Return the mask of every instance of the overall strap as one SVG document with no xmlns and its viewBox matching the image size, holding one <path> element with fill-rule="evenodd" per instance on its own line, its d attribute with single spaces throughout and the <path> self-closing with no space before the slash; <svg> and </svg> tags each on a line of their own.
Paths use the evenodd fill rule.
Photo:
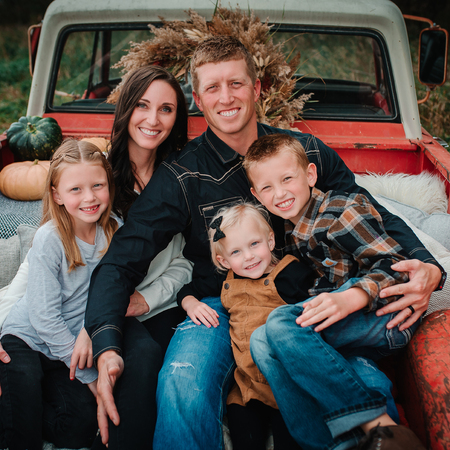
<svg viewBox="0 0 450 450">
<path fill-rule="evenodd" d="M 272 271 L 267 277 L 273 280 L 274 280 L 279 273 L 287 266 L 294 261 L 298 261 L 298 259 L 292 255 L 286 255 L 276 266 Z"/>
</svg>

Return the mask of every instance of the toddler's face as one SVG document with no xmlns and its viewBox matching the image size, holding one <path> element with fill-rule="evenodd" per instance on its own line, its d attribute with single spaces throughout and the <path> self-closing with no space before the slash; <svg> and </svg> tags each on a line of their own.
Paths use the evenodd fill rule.
<svg viewBox="0 0 450 450">
<path fill-rule="evenodd" d="M 272 213 L 296 224 L 302 216 L 305 211 L 310 198 L 311 192 L 310 188 L 314 186 L 317 179 L 317 173 L 315 164 L 309 164 L 307 171 L 301 167 L 295 157 L 291 152 L 283 150 L 275 155 L 253 165 L 250 170 L 250 176 L 253 184 L 252 191 L 253 195 Z"/>
<path fill-rule="evenodd" d="M 222 266 L 228 269 L 231 269 L 238 275 L 246 278 L 259 279 L 263 274 L 272 271 L 271 261 L 272 257 L 271 253 L 275 245 L 274 236 L 272 232 L 267 237 L 267 232 L 263 231 L 255 219 L 248 216 L 238 225 L 226 229 L 225 232 L 226 237 L 221 240 L 224 250 L 222 255 L 217 255 L 217 259 Z"/>
</svg>

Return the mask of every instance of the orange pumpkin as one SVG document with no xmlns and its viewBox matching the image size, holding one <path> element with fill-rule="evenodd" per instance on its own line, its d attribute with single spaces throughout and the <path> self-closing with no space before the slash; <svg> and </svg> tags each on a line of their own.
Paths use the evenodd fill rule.
<svg viewBox="0 0 450 450">
<path fill-rule="evenodd" d="M 95 145 L 103 152 L 108 152 L 109 148 L 110 141 L 104 138 L 100 137 L 92 137 L 88 138 L 84 138 L 81 140 L 86 141 L 87 141 Z"/>
<path fill-rule="evenodd" d="M 42 199 L 44 191 L 46 179 L 50 164 L 50 161 L 41 161 L 37 160 L 12 163 L 4 167 L 0 173 L 0 190 L 2 194 L 12 199 L 17 200 L 33 201 Z"/>
</svg>

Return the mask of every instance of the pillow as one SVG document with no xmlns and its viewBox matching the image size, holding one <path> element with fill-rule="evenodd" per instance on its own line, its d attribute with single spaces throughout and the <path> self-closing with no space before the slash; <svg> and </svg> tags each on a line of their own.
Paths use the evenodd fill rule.
<svg viewBox="0 0 450 450">
<path fill-rule="evenodd" d="M 407 205 L 396 200 L 380 195 L 376 197 L 381 197 L 392 206 L 400 213 L 404 215 L 417 228 L 433 238 L 444 246 L 448 250 L 450 250 L 450 214 L 445 214 L 439 213 L 429 214 L 415 207 Z"/>
<path fill-rule="evenodd" d="M 450 274 L 450 251 L 448 250 L 436 240 L 419 229 L 412 224 L 407 217 L 394 208 L 391 202 L 386 201 L 385 197 L 379 196 L 374 196 L 375 199 L 383 206 L 392 213 L 403 219 L 421 241 L 427 249 L 439 263 L 448 274 Z M 426 312 L 425 316 L 442 309 L 450 309 L 450 283 L 447 279 L 443 289 L 432 293 L 427 311 Z"/>
<path fill-rule="evenodd" d="M 16 230 L 19 237 L 20 245 L 20 263 L 23 262 L 32 244 L 33 239 L 38 227 L 26 224 L 23 224 L 18 226 L 17 230 Z"/>
<path fill-rule="evenodd" d="M 18 236 L 14 235 L 6 239 L 0 239 L 0 288 L 1 288 L 9 284 L 15 275 L 19 267 L 20 263 L 20 241 Z"/>
<path fill-rule="evenodd" d="M 439 177 L 423 171 L 420 175 L 411 175 L 400 173 L 394 174 L 390 173 L 386 174 L 382 174 L 370 173 L 366 175 L 355 175 L 357 184 L 369 191 L 372 196 L 377 195 L 383 195 L 409 205 L 417 208 L 430 214 L 435 213 L 447 213 L 448 201 L 445 189 L 445 184 Z"/>
</svg>

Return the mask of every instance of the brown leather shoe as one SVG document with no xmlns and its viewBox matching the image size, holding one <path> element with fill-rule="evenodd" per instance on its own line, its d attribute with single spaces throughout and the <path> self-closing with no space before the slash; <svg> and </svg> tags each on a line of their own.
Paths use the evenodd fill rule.
<svg viewBox="0 0 450 450">
<path fill-rule="evenodd" d="M 357 447 L 358 450 L 426 450 L 422 443 L 417 437 L 411 429 L 401 425 L 396 426 L 377 426 L 371 429 L 367 435 L 362 438 Z"/>
</svg>

